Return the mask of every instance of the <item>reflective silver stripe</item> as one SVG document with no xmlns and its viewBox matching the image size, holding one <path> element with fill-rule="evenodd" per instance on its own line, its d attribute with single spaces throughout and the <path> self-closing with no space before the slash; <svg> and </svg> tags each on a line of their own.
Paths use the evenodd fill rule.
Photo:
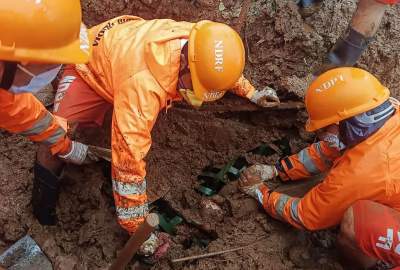
<svg viewBox="0 0 400 270">
<path fill-rule="evenodd" d="M 60 138 L 64 136 L 66 132 L 65 131 L 63 128 L 59 127 L 51 136 L 44 141 L 43 142 L 47 145 L 51 145 L 56 143 Z"/>
<path fill-rule="evenodd" d="M 303 149 L 305 150 L 300 151 L 298 155 L 301 163 L 303 164 L 307 171 L 311 174 L 316 174 L 320 173 L 319 169 L 318 169 L 309 155 L 307 149 Z"/>
<path fill-rule="evenodd" d="M 138 218 L 146 216 L 148 212 L 148 204 L 146 203 L 143 205 L 128 208 L 118 207 L 116 209 L 117 214 L 119 218 L 120 219 L 125 219 L 125 220 L 134 218 Z"/>
<path fill-rule="evenodd" d="M 258 201 L 261 205 L 263 205 L 264 199 L 264 197 L 262 193 L 259 189 L 256 189 L 256 193 Z"/>
<path fill-rule="evenodd" d="M 51 125 L 53 118 L 51 114 L 47 112 L 45 116 L 34 124 L 32 127 L 22 132 L 18 133 L 19 134 L 25 136 L 31 136 L 39 134 L 48 129 L 49 126 Z"/>
<path fill-rule="evenodd" d="M 291 198 L 287 195 L 283 194 L 281 194 L 279 198 L 275 207 L 275 209 L 277 213 L 280 217 L 283 217 L 283 214 L 285 206 L 289 200 Z"/>
<path fill-rule="evenodd" d="M 113 189 L 116 192 L 120 195 L 124 196 L 131 195 L 137 195 L 144 194 L 146 191 L 146 182 L 145 178 L 141 183 L 125 183 L 117 181 L 113 179 L 112 181 Z"/>
<path fill-rule="evenodd" d="M 319 142 L 315 144 L 317 151 L 319 155 L 323 161 L 325 165 L 329 168 L 332 167 L 333 163 L 322 151 L 321 148 L 321 142 Z"/>
<path fill-rule="evenodd" d="M 298 214 L 298 205 L 300 201 L 300 199 L 294 199 L 291 203 L 291 208 L 290 206 L 291 210 L 290 208 L 291 217 L 298 223 L 302 225 L 301 221 Z"/>
</svg>

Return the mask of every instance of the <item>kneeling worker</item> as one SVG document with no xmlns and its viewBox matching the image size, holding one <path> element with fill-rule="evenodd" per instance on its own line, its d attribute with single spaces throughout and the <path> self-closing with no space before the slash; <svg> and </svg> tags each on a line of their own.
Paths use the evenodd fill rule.
<svg viewBox="0 0 400 270">
<path fill-rule="evenodd" d="M 296 154 L 282 159 L 275 166 L 265 165 L 254 165 L 243 172 L 239 181 L 241 190 L 259 201 L 267 213 L 273 217 L 289 223 L 297 228 L 315 231 L 341 225 L 339 240 L 345 254 L 350 255 L 353 262 L 356 258 L 360 264 L 367 268 L 373 266 L 378 259 L 394 265 L 400 265 L 400 131 L 400 115 L 397 102 L 389 97 L 390 93 L 373 75 L 361 69 L 346 67 L 329 70 L 319 76 L 310 86 L 306 93 L 305 102 L 309 118 L 306 124 L 307 131 L 318 131 L 321 140 Z M 323 172 L 328 172 L 323 181 L 313 188 L 302 198 L 293 197 L 268 189 L 268 180 L 278 176 L 283 182 L 298 181 Z"/>
<path fill-rule="evenodd" d="M 257 91 L 242 75 L 245 63 L 244 47 L 240 36 L 227 25 L 210 21 L 201 21 L 197 23 L 179 22 L 167 19 L 146 20 L 132 16 L 124 16 L 115 18 L 96 26 L 88 31 L 93 38 L 92 55 L 87 64 L 66 66 L 55 97 L 54 115 L 76 124 L 80 128 L 102 125 L 106 112 L 112 108 L 112 183 L 117 215 L 120 225 L 130 233 L 134 233 L 143 222 L 149 210 L 147 192 L 146 194 L 147 181 L 157 181 L 157 179 L 146 179 L 145 158 L 152 144 L 151 131 L 161 110 L 169 108 L 174 101 L 184 100 L 198 108 L 202 103 L 219 99 L 229 90 L 260 105 L 268 105 L 268 100 L 278 101 L 275 92 L 270 89 Z M 59 178 L 65 159 L 72 160 L 78 165 L 86 162 L 91 148 L 81 143 L 74 142 L 71 152 L 58 156 L 51 155 L 49 149 L 44 145 L 39 149 L 37 162 L 34 173 L 36 182 L 44 183 L 36 197 L 41 199 L 35 204 L 38 217 L 43 224 L 56 224 L 55 208 L 60 182 Z M 160 239 L 159 234 L 153 234 L 142 248 L 143 254 L 161 256 L 167 249 L 164 240 Z M 50 191 L 47 186 L 55 187 Z"/>
</svg>

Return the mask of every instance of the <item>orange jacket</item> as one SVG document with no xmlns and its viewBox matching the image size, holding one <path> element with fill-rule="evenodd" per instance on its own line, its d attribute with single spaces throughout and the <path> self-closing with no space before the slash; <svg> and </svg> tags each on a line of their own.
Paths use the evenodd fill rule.
<svg viewBox="0 0 400 270">
<path fill-rule="evenodd" d="M 66 131 L 59 125 L 57 121 L 51 113 L 47 111 L 45 107 L 30 93 L 18 94 L 14 94 L 3 89 L 0 89 L 0 128 L 4 129 L 10 132 L 26 136 L 32 141 L 44 143 L 50 146 L 50 148 L 53 154 L 67 152 L 70 147 L 70 141 L 66 135 Z"/>
<path fill-rule="evenodd" d="M 315 144 L 310 147 L 282 162 L 282 166 L 277 166 L 282 176 L 282 167 L 289 179 L 294 180 L 301 177 L 306 177 L 329 168 L 329 163 L 333 162 L 332 167 L 325 179 L 302 198 L 296 198 L 275 192 L 269 194 L 267 190 L 262 190 L 262 199 L 265 210 L 273 216 L 286 221 L 297 227 L 312 230 L 317 230 L 331 227 L 340 223 L 345 210 L 358 200 L 366 199 L 378 202 L 400 211 L 400 114 L 398 110 L 395 115 L 390 119 L 374 134 L 359 144 L 347 150 L 340 156 L 337 149 L 329 149 L 325 146 L 321 147 Z"/>
<path fill-rule="evenodd" d="M 144 219 L 148 211 L 145 174 L 146 175 L 144 158 L 151 147 L 151 130 L 161 109 L 167 107 L 171 101 L 182 99 L 176 90 L 180 65 L 181 39 L 187 39 L 194 24 L 186 22 L 177 22 L 169 19 L 147 20 L 132 16 L 122 16 L 105 22 L 90 29 L 91 34 L 95 36 L 92 55 L 87 65 L 77 65 L 76 69 L 85 81 L 101 96 L 114 105 L 112 129 L 112 172 L 114 196 L 119 223 L 127 230 L 132 233 Z M 242 78 L 233 89 L 238 95 L 250 97 L 255 90 L 246 79 Z"/>
</svg>

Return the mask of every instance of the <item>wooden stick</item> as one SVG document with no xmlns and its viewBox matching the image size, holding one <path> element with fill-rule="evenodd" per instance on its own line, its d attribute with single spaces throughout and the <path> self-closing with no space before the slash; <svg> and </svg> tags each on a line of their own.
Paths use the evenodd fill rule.
<svg viewBox="0 0 400 270">
<path fill-rule="evenodd" d="M 254 242 L 245 246 L 234 248 L 226 250 L 208 253 L 200 255 L 197 255 L 180 258 L 171 260 L 171 262 L 175 263 L 180 262 L 186 261 L 199 259 L 211 257 L 223 254 L 240 250 L 250 247 L 256 244 L 260 241 L 266 238 L 265 236 L 260 238 Z"/>
<path fill-rule="evenodd" d="M 99 158 L 101 158 L 107 161 L 111 162 L 111 158 L 112 154 L 111 153 L 111 149 L 95 146 L 89 145 L 89 150 L 95 155 Z"/>
<path fill-rule="evenodd" d="M 282 110 L 296 110 L 303 109 L 304 107 L 304 103 L 302 102 L 284 102 L 280 103 L 276 103 L 272 104 L 271 102 L 271 107 L 261 107 L 257 105 L 251 103 L 238 105 L 232 104 L 227 104 L 223 105 L 215 104 L 203 106 L 202 110 L 213 112 L 239 112 L 246 111 L 250 112 L 257 111 Z"/>
<path fill-rule="evenodd" d="M 238 104 L 225 104 L 221 105 L 217 104 L 209 104 L 211 105 L 206 104 L 201 107 L 198 111 L 203 111 L 219 113 L 230 112 L 245 112 L 268 111 L 292 110 L 299 110 L 304 109 L 304 102 L 291 101 L 289 102 L 284 102 L 273 104 L 271 104 L 271 107 L 261 107 L 252 103 L 236 105 Z M 177 104 L 170 110 L 191 110 L 195 111 L 189 105 L 183 104 Z"/>
<path fill-rule="evenodd" d="M 133 234 L 120 252 L 116 260 L 108 270 L 124 270 L 127 264 L 128 264 L 144 242 L 149 238 L 151 234 L 159 223 L 159 219 L 157 214 L 151 213 L 146 217 L 145 221 L 134 234 Z"/>
</svg>

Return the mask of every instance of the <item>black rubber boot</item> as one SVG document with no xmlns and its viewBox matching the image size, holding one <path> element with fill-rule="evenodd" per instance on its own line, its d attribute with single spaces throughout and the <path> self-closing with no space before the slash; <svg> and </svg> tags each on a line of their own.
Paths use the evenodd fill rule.
<svg viewBox="0 0 400 270">
<path fill-rule="evenodd" d="M 33 190 L 32 199 L 33 211 L 34 215 L 42 225 L 54 225 L 57 223 L 56 206 L 58 200 L 60 185 L 60 179 L 50 171 L 36 162 L 35 161 L 34 169 L 34 173 Z"/>
<path fill-rule="evenodd" d="M 350 67 L 354 65 L 359 59 L 362 54 L 366 49 L 373 38 L 367 38 L 350 27 L 347 31 L 343 38 L 340 38 L 333 47 L 328 54 L 323 64 L 316 69 L 313 73 L 314 76 L 318 76 L 327 71 L 339 67 Z"/>
<path fill-rule="evenodd" d="M 368 46 L 372 38 L 367 38 L 360 33 L 350 27 L 345 35 L 345 37 L 338 40 L 335 45 L 328 54 L 328 58 L 331 63 L 338 66 L 353 66 L 358 60 L 362 54 Z"/>
</svg>

